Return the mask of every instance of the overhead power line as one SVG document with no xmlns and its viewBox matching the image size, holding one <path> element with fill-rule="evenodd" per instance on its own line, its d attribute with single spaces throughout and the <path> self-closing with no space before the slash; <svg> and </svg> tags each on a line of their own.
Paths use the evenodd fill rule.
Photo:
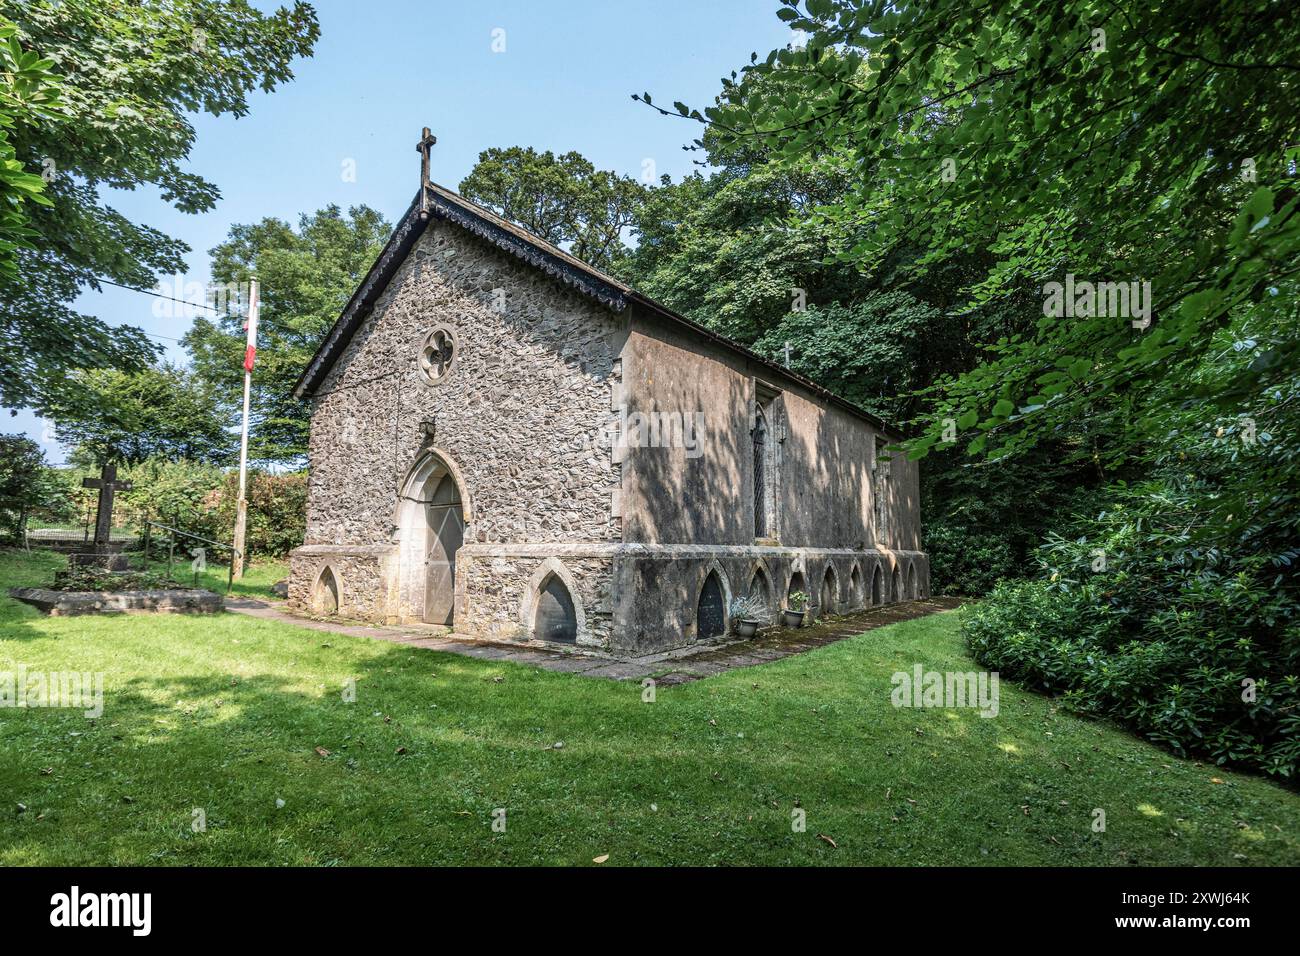
<svg viewBox="0 0 1300 956">
<path fill-rule="evenodd" d="M 167 295 L 149 290 L 141 289 L 98 277 L 94 277 L 96 282 L 113 286 L 123 289 L 175 302 L 196 308 L 205 309 L 217 313 L 217 318 L 229 318 L 238 320 L 241 316 L 233 315 L 227 312 L 222 312 L 215 307 L 200 303 Z"/>
<path fill-rule="evenodd" d="M 185 305 L 217 312 L 217 318 L 229 318 L 237 320 L 241 317 L 218 311 L 215 307 L 200 303 L 167 295 L 150 290 L 142 289 L 126 285 L 100 277 L 94 277 L 94 281 L 103 284 L 146 295 L 179 303 Z M 182 338 L 140 331 L 147 337 L 180 343 L 184 341 Z"/>
</svg>

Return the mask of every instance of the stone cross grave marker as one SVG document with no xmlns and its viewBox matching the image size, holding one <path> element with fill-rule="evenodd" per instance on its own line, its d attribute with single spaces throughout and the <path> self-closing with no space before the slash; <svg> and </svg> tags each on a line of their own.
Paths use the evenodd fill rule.
<svg viewBox="0 0 1300 956">
<path fill-rule="evenodd" d="M 113 556 L 110 551 L 113 501 L 116 491 L 130 491 L 133 487 L 131 480 L 117 480 L 117 464 L 109 463 L 102 466 L 100 478 L 84 478 L 83 487 L 99 490 L 99 494 L 93 553 L 72 556 L 75 564 L 102 564 L 112 569 L 117 569 L 116 565 L 125 564 L 125 556 Z M 122 557 L 118 562 L 114 557 Z"/>
</svg>

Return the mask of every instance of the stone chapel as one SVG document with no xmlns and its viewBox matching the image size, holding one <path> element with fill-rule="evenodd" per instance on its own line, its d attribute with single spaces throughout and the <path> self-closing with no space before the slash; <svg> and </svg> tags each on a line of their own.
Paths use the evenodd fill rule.
<svg viewBox="0 0 1300 956">
<path fill-rule="evenodd" d="M 381 623 L 423 623 L 492 641 L 539 641 L 635 656 L 718 638 L 727 632 L 732 598 L 755 596 L 765 624 L 776 624 L 788 594 L 803 590 L 817 616 L 928 595 L 928 561 L 920 549 L 918 465 L 883 451 L 901 436 L 886 424 L 807 380 L 672 311 L 476 204 L 427 180 L 294 388 L 311 406 L 306 542 L 291 554 L 290 603 L 301 610 Z"/>
</svg>

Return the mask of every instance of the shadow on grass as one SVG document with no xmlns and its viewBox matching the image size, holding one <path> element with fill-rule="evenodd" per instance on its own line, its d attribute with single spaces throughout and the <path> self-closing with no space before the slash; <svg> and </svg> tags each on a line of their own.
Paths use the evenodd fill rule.
<svg viewBox="0 0 1300 956">
<path fill-rule="evenodd" d="M 204 836 L 234 852 L 226 862 L 584 862 L 609 842 L 609 831 L 653 825 L 661 804 L 665 824 L 685 808 L 698 821 L 729 819 L 737 779 L 767 798 L 793 802 L 770 755 L 757 751 L 725 762 L 725 780 L 716 753 L 689 745 L 696 731 L 672 717 L 664 724 L 639 719 L 639 687 L 615 698 L 609 685 L 439 655 L 384 649 L 355 676 L 356 704 L 344 700 L 345 684 L 308 691 L 297 681 L 265 675 L 134 678 L 111 693 L 104 718 L 74 732 L 62 714 L 51 734 L 48 713 L 26 712 L 7 734 L 26 755 L 9 768 L 28 806 L 59 808 L 33 827 L 20 824 L 0 844 L 0 855 L 96 863 L 120 862 L 109 846 L 122 846 L 127 859 L 180 862 L 202 851 L 204 840 L 187 838 L 182 826 L 196 807 L 214 819 Z M 659 832 L 635 857 L 662 863 L 676 858 L 673 835 Z M 41 839 L 41 824 L 51 820 L 62 830 L 52 847 Z M 507 810 L 507 834 L 494 834 L 490 823 L 498 807 Z M 65 773 L 80 778 L 73 795 L 57 788 Z M 787 826 L 776 829 L 777 846 L 790 841 Z M 735 844 L 738 853 L 758 836 L 752 832 Z"/>
<path fill-rule="evenodd" d="M 28 808 L 22 814 L 0 813 L 0 863 L 325 865 L 338 863 L 583 864 L 607 852 L 614 863 L 886 864 L 1215 863 L 1297 862 L 1300 854 L 1293 823 L 1300 803 L 1262 782 L 1232 776 L 1220 787 L 1204 771 L 1105 728 L 1060 715 L 1051 701 L 1004 686 L 1002 717 L 988 721 L 967 710 L 898 710 L 889 703 L 889 675 L 919 660 L 932 667 L 965 662 L 939 621 L 913 621 L 779 662 L 661 691 L 648 703 L 639 687 L 292 628 L 228 614 L 210 618 L 16 623 L 32 666 L 100 669 L 109 673 L 105 714 L 92 723 L 73 711 L 11 711 L 0 716 L 0 790 Z M 1109 831 L 1093 833 L 1091 810 L 1107 807 Z"/>
</svg>

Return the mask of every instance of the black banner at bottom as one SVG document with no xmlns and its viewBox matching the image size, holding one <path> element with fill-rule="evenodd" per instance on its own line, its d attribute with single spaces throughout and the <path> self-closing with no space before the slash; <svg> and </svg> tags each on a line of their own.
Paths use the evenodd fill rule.
<svg viewBox="0 0 1300 956">
<path fill-rule="evenodd" d="M 774 919 L 809 931 L 851 926 L 856 935 L 911 927 L 930 939 L 1003 927 L 1022 933 L 1042 929 L 1058 939 L 1161 937 L 1182 942 L 1194 936 L 1231 945 L 1233 940 L 1295 932 L 1294 871 L 1251 869 L 1002 869 L 640 870 L 597 868 L 591 870 L 409 869 L 157 869 L 0 869 L 0 907 L 9 943 L 33 935 L 126 942 L 198 940 L 219 924 L 228 929 L 278 926 L 292 931 L 295 943 L 358 941 L 432 921 L 448 930 L 456 918 L 471 918 L 462 928 L 496 933 L 524 924 L 536 936 L 596 941 L 602 931 L 625 933 L 674 921 L 674 908 L 705 938 L 715 931 L 733 942 L 751 932 L 769 933 Z"/>
</svg>

